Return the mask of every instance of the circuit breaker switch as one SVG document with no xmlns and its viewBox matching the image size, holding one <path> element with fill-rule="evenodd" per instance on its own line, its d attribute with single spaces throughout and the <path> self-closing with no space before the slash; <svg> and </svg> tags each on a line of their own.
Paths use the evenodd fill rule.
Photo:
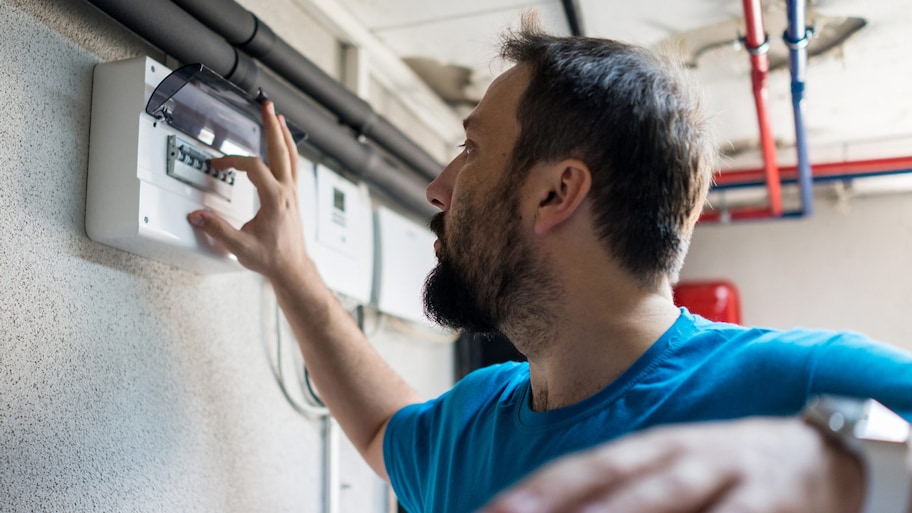
<svg viewBox="0 0 912 513">
<path fill-rule="evenodd" d="M 174 178 L 206 192 L 212 192 L 231 202 L 234 182 L 233 177 L 233 170 L 215 170 L 210 167 L 210 155 L 187 141 L 175 135 L 168 135 L 167 140 L 167 159 L 166 170 L 168 175 Z M 232 180 L 226 180 L 231 175 Z"/>
</svg>

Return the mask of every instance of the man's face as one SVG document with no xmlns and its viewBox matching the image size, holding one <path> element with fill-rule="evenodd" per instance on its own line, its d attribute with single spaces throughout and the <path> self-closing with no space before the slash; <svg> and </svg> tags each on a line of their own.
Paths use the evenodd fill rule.
<svg viewBox="0 0 912 513">
<path fill-rule="evenodd" d="M 438 237 L 437 249 L 438 263 L 425 282 L 425 310 L 430 318 L 445 326 L 481 333 L 498 332 L 509 305 L 503 301 L 504 283 L 516 282 L 510 278 L 517 259 L 517 251 L 521 248 L 519 227 L 515 217 L 517 192 L 498 187 L 496 191 L 502 194 L 487 194 L 481 199 L 468 194 L 462 198 L 474 204 L 465 206 L 460 217 L 446 218 L 444 213 L 439 213 L 432 219 L 431 228 Z"/>
<path fill-rule="evenodd" d="M 520 174 L 509 168 L 512 150 L 519 133 L 515 109 L 528 81 L 527 69 L 516 67 L 501 75 L 491 86 L 480 104 L 465 121 L 466 140 L 464 149 L 428 188 L 428 199 L 443 210 L 431 221 L 431 228 L 439 238 L 435 246 L 439 261 L 425 283 L 425 310 L 430 318 L 443 325 L 483 333 L 498 332 L 515 317 L 516 309 L 531 301 L 527 296 L 529 280 L 541 279 L 542 269 L 522 228 Z"/>
</svg>

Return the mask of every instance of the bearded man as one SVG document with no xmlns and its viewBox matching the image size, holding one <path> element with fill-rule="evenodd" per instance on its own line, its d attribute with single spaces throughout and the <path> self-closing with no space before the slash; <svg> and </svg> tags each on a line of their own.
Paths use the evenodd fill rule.
<svg viewBox="0 0 912 513">
<path fill-rule="evenodd" d="M 606 511 L 858 511 L 874 492 L 864 479 L 871 471 L 857 455 L 826 441 L 818 430 L 793 417 L 813 395 L 834 394 L 877 399 L 908 419 L 912 418 L 912 357 L 856 335 L 802 330 L 779 332 L 710 322 L 675 306 L 670 287 L 676 281 L 716 163 L 716 150 L 698 101 L 679 68 L 641 48 L 612 40 L 553 37 L 528 24 L 505 37 L 502 54 L 516 64 L 496 79 L 464 123 L 466 138 L 461 152 L 427 188 L 427 199 L 442 211 L 431 221 L 439 263 L 426 282 L 425 301 L 429 317 L 451 328 L 504 334 L 528 359 L 528 363 L 507 363 L 473 372 L 440 397 L 425 403 L 375 352 L 321 280 L 305 249 L 296 197 L 297 153 L 283 119 L 268 102 L 262 111 L 270 166 L 252 157 L 224 157 L 211 164 L 246 171 L 260 194 L 261 210 L 240 232 L 208 211 L 193 212 L 188 219 L 235 254 L 241 263 L 269 278 L 322 397 L 354 445 L 378 475 L 389 481 L 409 512 L 473 512 L 530 473 L 562 456 L 624 438 L 552 468 L 491 506 L 492 511 L 566 511 L 601 506 Z M 669 426 L 697 421 L 722 422 L 683 428 Z"/>
</svg>

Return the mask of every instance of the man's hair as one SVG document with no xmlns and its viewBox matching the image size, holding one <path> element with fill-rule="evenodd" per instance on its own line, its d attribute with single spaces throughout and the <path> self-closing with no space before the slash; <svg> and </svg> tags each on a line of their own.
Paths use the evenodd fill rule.
<svg viewBox="0 0 912 513">
<path fill-rule="evenodd" d="M 531 80 L 517 107 L 517 116 L 521 129 L 512 153 L 512 173 L 523 173 L 539 162 L 556 162 L 571 157 L 585 162 L 592 172 L 591 198 L 596 233 L 623 267 L 629 270 L 643 286 L 654 287 L 665 277 L 675 283 L 717 161 L 717 149 L 699 105 L 699 97 L 687 81 L 682 67 L 639 47 L 607 39 L 552 36 L 541 31 L 533 17 L 525 16 L 521 30 L 505 34 L 500 54 L 507 60 L 530 66 Z"/>
</svg>

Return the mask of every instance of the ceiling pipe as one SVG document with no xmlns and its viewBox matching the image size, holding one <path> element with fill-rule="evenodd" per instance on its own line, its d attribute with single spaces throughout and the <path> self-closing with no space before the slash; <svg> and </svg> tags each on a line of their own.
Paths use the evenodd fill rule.
<svg viewBox="0 0 912 513">
<path fill-rule="evenodd" d="M 812 169 L 812 182 L 823 182 L 897 174 L 903 174 L 912 172 L 912 156 L 889 158 L 813 164 Z M 714 189 L 722 189 L 760 186 L 764 184 L 764 169 L 737 169 L 724 171 L 714 176 Z M 799 168 L 795 166 L 788 166 L 780 169 L 783 184 L 795 183 L 799 182 Z"/>
<path fill-rule="evenodd" d="M 562 4 L 566 19 L 572 36 L 584 36 L 581 13 L 578 3 L 578 0 L 562 0 Z"/>
<path fill-rule="evenodd" d="M 782 36 L 790 50 L 789 64 L 791 80 L 791 90 L 795 129 L 798 166 L 796 168 L 801 197 L 801 209 L 797 211 L 783 212 L 781 197 L 781 172 L 776 161 L 775 145 L 769 124 L 767 102 L 768 97 L 767 80 L 769 67 L 768 50 L 768 37 L 765 32 L 762 15 L 761 0 L 743 0 L 747 33 L 744 43 L 751 57 L 753 91 L 759 120 L 764 167 L 760 172 L 769 192 L 769 207 L 741 209 L 723 212 L 708 212 L 701 215 L 700 222 L 711 222 L 788 217 L 802 217 L 812 214 L 813 188 L 812 172 L 809 161 L 803 117 L 805 74 L 807 59 L 807 48 L 810 34 L 805 23 L 805 4 L 803 0 L 787 0 L 788 28 Z M 723 187 L 718 177 L 714 182 L 715 189 Z"/>
<path fill-rule="evenodd" d="M 177 60 L 186 63 L 202 63 L 248 92 L 254 93 L 261 88 L 276 103 L 277 109 L 308 134 L 308 143 L 342 166 L 413 213 L 422 217 L 429 217 L 437 211 L 426 201 L 425 190 L 428 180 L 409 168 L 396 167 L 380 153 L 369 146 L 358 142 L 350 131 L 339 126 L 337 120 L 330 118 L 301 92 L 275 77 L 249 57 L 169 0 L 89 0 L 89 2 L 135 33 Z"/>
<path fill-rule="evenodd" d="M 764 26 L 761 0 L 742 0 L 747 33 L 744 39 L 744 45 L 750 56 L 752 85 L 760 131 L 761 144 L 764 161 L 766 180 L 769 196 L 769 211 L 771 216 L 778 216 L 782 214 L 781 190 L 779 180 L 779 173 L 776 161 L 776 150 L 769 119 L 767 104 L 768 96 L 767 81 L 769 66 L 768 52 L 769 48 L 769 41 Z"/>
<path fill-rule="evenodd" d="M 812 170 L 812 183 L 822 183 L 838 181 L 850 181 L 855 179 L 904 174 L 912 174 L 912 157 L 889 158 L 816 164 L 808 167 Z M 765 182 L 765 169 L 751 169 L 749 170 L 732 170 L 723 172 L 714 176 L 714 190 L 763 186 Z M 724 222 L 740 220 L 753 220 L 772 219 L 767 208 L 747 208 L 728 211 L 713 211 L 705 212 L 701 215 L 700 222 Z M 782 184 L 800 183 L 800 170 L 798 165 L 780 168 Z M 798 218 L 806 216 L 803 210 L 785 212 L 778 218 Z"/>
<path fill-rule="evenodd" d="M 433 180 L 444 167 L 387 120 L 375 112 L 368 103 L 347 89 L 273 32 L 271 28 L 246 9 L 233 0 L 174 0 L 175 3 L 236 47 L 262 62 L 272 70 L 321 104 L 358 133 L 372 140 L 405 164 L 413 168 L 429 180 Z"/>
<path fill-rule="evenodd" d="M 699 222 L 704 224 L 709 223 L 728 223 L 734 221 L 745 221 L 771 219 L 773 218 L 768 207 L 763 208 L 746 208 L 734 210 L 726 210 L 705 212 L 701 214 Z M 788 213 L 776 218 L 786 217 L 790 217 L 790 213 Z"/>
<path fill-rule="evenodd" d="M 813 213 L 813 194 L 812 173 L 809 161 L 803 115 L 805 80 L 805 74 L 807 63 L 807 48 L 811 34 L 806 26 L 805 7 L 805 0 L 787 0 L 788 26 L 782 37 L 789 49 L 789 65 L 791 81 L 791 90 L 797 153 L 798 180 L 801 194 L 801 214 L 806 216 Z"/>
</svg>

